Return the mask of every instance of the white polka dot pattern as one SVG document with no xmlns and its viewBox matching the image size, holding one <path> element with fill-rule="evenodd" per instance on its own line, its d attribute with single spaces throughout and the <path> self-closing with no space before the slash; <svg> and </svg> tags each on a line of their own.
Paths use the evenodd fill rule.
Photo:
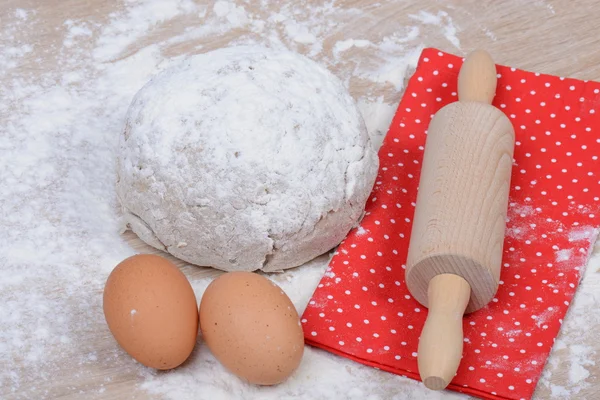
<svg viewBox="0 0 600 400">
<path fill-rule="evenodd" d="M 494 104 L 511 118 L 517 136 L 501 280 L 497 295 L 489 305 L 464 319 L 464 358 L 450 389 L 492 399 L 530 399 L 574 293 L 598 232 L 600 217 L 600 122 L 594 108 L 600 108 L 600 84 L 531 73 L 498 65 L 498 89 Z M 418 337 L 427 314 L 426 309 L 412 298 L 404 283 L 404 272 L 427 126 L 433 114 L 443 106 L 456 100 L 456 84 L 461 58 L 433 49 L 425 49 L 379 154 L 381 161 L 380 171 L 360 228 L 353 230 L 339 247 L 303 316 L 303 326 L 307 343 L 384 370 L 418 379 L 417 358 Z"/>
</svg>

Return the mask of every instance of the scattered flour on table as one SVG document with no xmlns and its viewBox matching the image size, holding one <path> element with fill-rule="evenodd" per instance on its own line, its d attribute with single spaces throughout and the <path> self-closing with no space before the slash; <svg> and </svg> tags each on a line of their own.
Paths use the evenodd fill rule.
<svg viewBox="0 0 600 400">
<path fill-rule="evenodd" d="M 260 44 L 298 51 L 325 65 L 343 80 L 358 102 L 374 142 L 381 143 L 401 95 L 406 74 L 413 68 L 422 48 L 427 45 L 425 32 L 434 32 L 452 48 L 459 48 L 458 29 L 445 9 L 411 14 L 410 23 L 387 32 L 373 23 L 371 12 L 327 1 L 316 7 L 294 2 L 251 8 L 247 2 L 220 1 L 202 6 L 190 0 L 148 1 L 127 0 L 116 6 L 105 21 L 68 19 L 56 25 L 56 40 L 40 50 L 38 34 L 43 18 L 36 9 L 3 8 L 0 29 L 0 119 L 0 305 L 0 398 L 50 398 L 62 395 L 85 398 L 114 398 L 118 380 L 138 380 L 139 399 L 151 393 L 162 399 L 278 398 L 420 399 L 465 398 L 460 394 L 431 392 L 415 381 L 385 373 L 309 347 L 300 369 L 286 383 L 269 389 L 245 385 L 223 369 L 202 344 L 197 347 L 191 361 L 179 369 L 161 374 L 141 367 L 117 347 L 106 326 L 102 312 L 102 288 L 109 273 L 118 262 L 135 252 L 120 236 L 123 227 L 114 189 L 117 142 L 131 97 L 153 76 L 184 56 L 232 44 Z M 553 376 L 559 367 L 552 356 L 542 382 L 557 396 L 574 396 L 590 382 L 589 369 L 597 356 L 593 348 L 573 343 L 592 343 L 595 334 L 590 328 L 599 326 L 598 313 L 588 312 L 600 302 L 599 257 L 594 257 L 590 263 L 557 345 L 563 344 L 570 363 L 568 381 L 558 384 Z M 281 285 L 301 313 L 326 269 L 328 256 L 323 256 L 301 267 L 269 277 Z M 199 299 L 210 279 L 194 279 L 192 283 Z M 101 371 L 119 371 L 119 376 L 106 376 L 103 383 L 97 383 Z M 340 24 L 353 35 L 340 36 Z"/>
<path fill-rule="evenodd" d="M 361 226 L 360 226 L 357 228 L 356 235 L 361 236 L 362 236 L 369 232 L 366 230 Z"/>
<path fill-rule="evenodd" d="M 553 398 L 573 399 L 578 398 L 578 394 L 584 389 L 593 385 L 597 378 L 590 375 L 590 368 L 594 367 L 598 358 L 598 347 L 592 347 L 589 343 L 596 343 L 598 332 L 599 320 L 597 308 L 600 303 L 600 243 L 597 243 L 593 255 L 589 261 L 576 295 L 563 324 L 558 338 L 555 343 L 552 354 L 543 373 L 539 384 L 550 388 Z M 568 361 L 568 372 L 566 376 L 556 374 L 558 370 L 564 371 L 565 366 L 558 363 L 560 353 L 568 355 L 561 359 Z"/>
<path fill-rule="evenodd" d="M 458 30 L 449 14 L 444 11 L 439 11 L 436 15 L 425 11 L 421 11 L 415 15 L 410 15 L 411 18 L 426 24 L 441 26 L 446 37 L 455 47 L 460 48 L 460 41 L 456 35 Z"/>
<path fill-rule="evenodd" d="M 583 226 L 576 230 L 572 230 L 569 234 L 569 241 L 574 242 L 574 241 L 589 240 L 593 240 L 598 234 L 598 229 L 591 226 Z"/>
<path fill-rule="evenodd" d="M 572 255 L 573 250 L 571 249 L 564 249 L 562 250 L 558 250 L 556 253 L 556 262 L 566 261 L 570 259 Z"/>
</svg>

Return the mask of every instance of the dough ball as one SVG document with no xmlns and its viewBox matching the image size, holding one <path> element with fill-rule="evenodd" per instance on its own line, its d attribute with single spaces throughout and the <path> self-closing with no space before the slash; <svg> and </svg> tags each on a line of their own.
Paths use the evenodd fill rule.
<svg viewBox="0 0 600 400">
<path fill-rule="evenodd" d="M 136 94 L 129 108 L 120 144 L 117 191 L 128 225 L 145 242 L 190 263 L 227 271 L 244 270 L 276 271 L 298 266 L 336 247 L 360 219 L 378 170 L 378 159 L 357 106 L 339 79 L 322 66 L 299 54 L 251 46 L 241 46 L 221 49 L 189 58 L 157 75 Z"/>
</svg>

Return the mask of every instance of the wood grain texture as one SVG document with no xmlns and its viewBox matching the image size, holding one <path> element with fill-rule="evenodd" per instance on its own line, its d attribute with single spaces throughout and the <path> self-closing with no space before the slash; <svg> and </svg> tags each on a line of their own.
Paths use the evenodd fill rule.
<svg viewBox="0 0 600 400">
<path fill-rule="evenodd" d="M 471 101 L 491 104 L 495 95 L 497 84 L 497 79 L 496 66 L 493 60 L 487 51 L 479 49 L 468 54 L 460 70 L 458 77 L 458 87 L 457 89 L 459 101 Z"/>
<path fill-rule="evenodd" d="M 463 349 L 463 316 L 470 298 L 471 288 L 467 281 L 455 274 L 441 274 L 433 277 L 428 286 L 428 296 L 429 312 L 419 340 L 418 355 L 418 366 L 420 375 L 424 385 L 433 390 L 441 390 L 447 387 L 456 374 L 462 357 Z"/>
<path fill-rule="evenodd" d="M 328 55 L 337 41 L 349 38 L 375 40 L 383 35 L 391 35 L 414 23 L 410 16 L 423 10 L 436 14 L 441 11 L 448 13 L 458 30 L 456 35 L 460 41 L 460 49 L 448 41 L 436 26 L 423 24 L 416 43 L 460 54 L 478 48 L 487 49 L 497 63 L 537 72 L 590 80 L 600 80 L 600 36 L 595 34 L 600 6 L 596 0 L 567 1 L 563 0 L 538 1 L 451 0 L 443 3 L 435 0 L 374 2 L 362 0 L 351 0 L 339 4 L 360 9 L 360 13 L 346 17 L 324 41 L 323 52 Z M 4 24 L 12 21 L 15 7 L 34 10 L 37 22 L 34 36 L 17 31 L 11 41 L 29 43 L 35 50 L 23 57 L 19 70 L 0 75 L 1 82 L 8 82 L 22 75 L 41 75 L 60 69 L 58 52 L 67 28 L 63 25 L 66 20 L 83 20 L 100 27 L 105 26 L 113 13 L 124 9 L 124 2 L 120 0 L 93 1 L 89 0 L 3 0 L 0 4 L 0 22 Z M 51 377 L 38 377 L 21 383 L 36 388 L 41 397 L 65 399 L 150 399 L 157 398 L 135 388 L 145 380 L 129 367 L 110 367 L 100 362 L 80 366 L 65 358 L 63 365 L 57 365 Z M 218 36 L 196 37 L 166 45 L 160 50 L 168 57 L 208 50 L 224 46 L 248 32 L 242 28 Z M 534 399 L 552 399 L 553 387 L 569 386 L 570 353 L 568 348 L 556 348 L 553 352 L 554 362 L 546 367 L 546 373 L 551 375 L 551 384 L 538 386 Z M 160 24 L 149 32 L 133 41 L 121 58 L 134 54 L 140 49 L 159 40 L 177 35 L 198 22 L 186 17 L 177 17 Z M 79 340 L 94 348 L 99 360 L 115 356 L 115 343 L 102 320 L 84 333 Z M 351 92 L 356 99 L 364 95 L 383 96 L 384 101 L 397 104 L 402 94 L 389 83 L 375 86 L 355 75 L 349 82 Z M 590 372 L 589 384 L 576 395 L 581 399 L 600 399 L 599 366 L 586 366 Z M 574 330 L 563 331 L 559 338 L 566 344 L 586 344 L 600 352 L 600 343 L 596 338 Z M 367 60 L 364 48 L 349 49 L 347 62 L 329 66 L 334 73 L 357 68 L 358 61 L 351 61 L 351 56 L 362 62 L 384 62 L 380 60 Z M 196 278 L 220 275 L 218 271 L 190 266 L 167 255 L 189 278 Z M 132 232 L 126 232 L 122 237 L 136 252 L 153 253 L 159 252 L 144 244 Z M 261 16 L 270 15 L 273 6 L 246 5 L 247 10 Z M 14 397 L 9 388 L 1 387 L 0 398 Z M 91 51 L 93 44 L 92 40 L 79 45 L 82 51 Z M 17 370 L 14 374 L 27 376 L 27 370 Z M 589 332 L 598 332 L 598 325 L 588 327 Z M 84 310 L 75 318 L 87 318 Z M 64 293 L 41 293 L 40 295 L 64 295 Z M 396 392 L 388 394 L 390 399 L 397 396 Z M 0 124 L 6 117 L 0 114 Z M 579 304 L 575 298 L 574 307 Z M 308 3 L 321 3 L 314 0 Z"/>
<path fill-rule="evenodd" d="M 427 307 L 428 281 L 438 274 L 453 273 L 465 279 L 471 286 L 471 298 L 466 312 L 473 312 L 485 306 L 493 297 L 498 287 L 507 213 L 514 144 L 514 131 L 508 118 L 496 108 L 484 103 L 459 101 L 445 106 L 433 118 L 428 131 L 408 255 L 406 274 L 407 286 L 415 298 Z"/>
<path fill-rule="evenodd" d="M 495 63 L 485 50 L 476 50 L 467 56 L 458 74 L 458 102 L 446 106 L 436 114 L 429 127 L 409 248 L 406 275 L 407 286 L 417 300 L 427 297 L 428 315 L 419 340 L 418 362 L 421 379 L 428 388 L 438 391 L 446 388 L 456 374 L 462 357 L 463 343 L 462 317 L 467 309 L 471 312 L 483 307 L 494 297 L 499 283 L 514 146 L 514 132 L 509 119 L 491 105 L 496 92 L 497 82 Z"/>
</svg>

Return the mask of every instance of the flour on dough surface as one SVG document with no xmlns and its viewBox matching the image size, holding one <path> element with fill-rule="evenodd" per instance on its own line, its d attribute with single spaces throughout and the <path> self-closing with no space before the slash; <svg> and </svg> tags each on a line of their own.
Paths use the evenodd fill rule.
<svg viewBox="0 0 600 400">
<path fill-rule="evenodd" d="M 335 247 L 358 222 L 377 173 L 378 159 L 357 106 L 339 79 L 310 59 L 290 51 L 277 51 L 258 46 L 237 46 L 191 57 L 156 76 L 135 95 L 129 110 L 121 143 L 117 192 L 129 225 L 147 243 L 191 263 L 226 270 L 280 270 L 300 265 Z"/>
<path fill-rule="evenodd" d="M 4 76 L 0 81 L 0 111 L 6 118 L 0 129 L 0 210 L 0 247 L 0 399 L 38 399 L 63 397 L 93 399 L 142 398 L 186 400 L 239 398 L 247 400 L 284 399 L 466 399 L 465 394 L 429 391 L 418 382 L 371 368 L 308 346 L 299 372 L 279 387 L 259 388 L 243 383 L 226 371 L 200 342 L 194 359 L 172 373 L 156 373 L 136 363 L 112 340 L 102 314 L 101 290 L 111 269 L 123 259 L 147 248 L 129 245 L 119 234 L 121 216 L 114 190 L 118 141 L 129 102 L 152 74 L 164 69 L 183 55 L 224 46 L 224 33 L 236 43 L 268 45 L 279 49 L 286 48 L 306 54 L 336 72 L 359 103 L 374 143 L 380 142 L 390 122 L 401 95 L 404 65 L 416 66 L 414 56 L 424 45 L 439 44 L 453 50 L 452 36 L 445 37 L 451 21 L 443 18 L 439 26 L 407 17 L 371 30 L 374 15 L 383 11 L 356 9 L 357 3 L 325 2 L 321 3 L 281 2 L 257 9 L 241 1 L 219 1 L 228 8 L 224 17 L 219 7 L 186 0 L 119 0 L 105 4 L 111 13 L 103 23 L 72 12 L 68 21 L 53 20 L 56 37 L 47 49 L 39 34 L 48 27 L 45 2 L 14 3 L 3 16 L 0 62 Z M 585 345 L 586 352 L 575 351 L 573 344 L 595 343 L 600 314 L 590 312 L 600 301 L 600 247 L 597 247 L 557 343 L 566 347 L 552 354 L 539 388 L 544 398 L 578 398 L 594 384 L 596 348 Z M 301 267 L 270 275 L 289 296 L 301 314 L 327 268 L 327 255 Z M 315 36 L 316 42 L 308 45 L 297 42 L 286 27 L 290 22 Z M 197 276 L 198 268 L 184 268 L 199 298 L 211 279 Z M 349 40 L 368 40 L 372 45 L 332 54 L 334 44 Z M 457 11 L 440 3 L 426 10 L 436 16 L 443 10 L 458 19 Z M 340 29 L 353 33 L 341 37 Z M 182 26 L 180 33 L 168 28 Z"/>
</svg>

